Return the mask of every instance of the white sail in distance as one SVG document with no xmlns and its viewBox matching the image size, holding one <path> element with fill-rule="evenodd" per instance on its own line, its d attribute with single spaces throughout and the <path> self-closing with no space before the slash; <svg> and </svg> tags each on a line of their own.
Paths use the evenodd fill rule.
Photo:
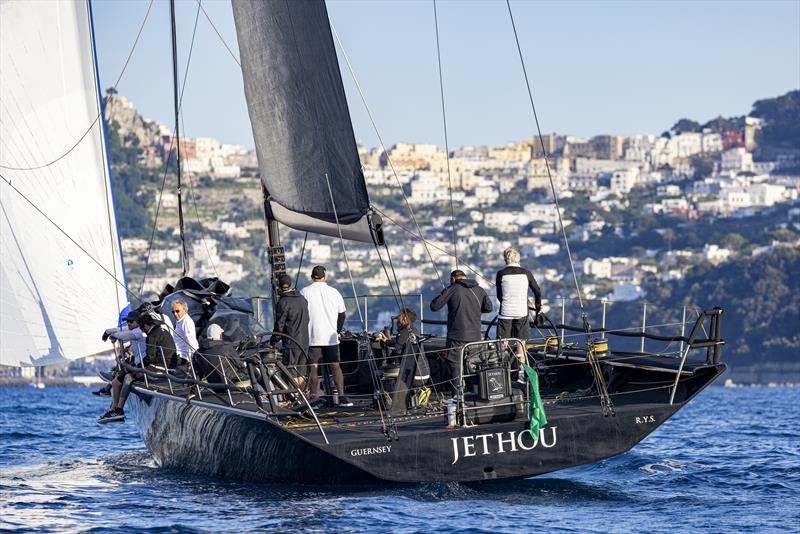
<svg viewBox="0 0 800 534">
<path fill-rule="evenodd" d="M 0 1 L 0 174 L 4 178 L 0 183 L 0 364 L 8 366 L 42 365 L 79 358 L 110 349 L 101 339 L 102 330 L 115 325 L 127 299 L 105 144 L 92 29 L 90 7 L 86 1 L 41 0 L 37 1 Z"/>
</svg>

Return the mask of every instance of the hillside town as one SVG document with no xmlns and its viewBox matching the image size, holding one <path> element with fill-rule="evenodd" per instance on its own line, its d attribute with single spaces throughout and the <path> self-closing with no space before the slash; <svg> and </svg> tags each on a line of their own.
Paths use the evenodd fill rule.
<svg viewBox="0 0 800 534">
<path fill-rule="evenodd" d="M 514 244 L 544 283 L 550 296 L 574 296 L 550 180 L 561 202 L 563 221 L 586 298 L 630 301 L 646 298 L 643 280 L 677 280 L 698 263 L 718 265 L 743 254 L 758 256 L 779 247 L 798 247 L 796 232 L 800 231 L 800 208 L 797 203 L 800 180 L 800 148 L 766 149 L 758 144 L 766 121 L 753 115 L 735 119 L 717 119 L 704 126 L 685 119 L 660 135 L 599 135 L 588 139 L 551 134 L 498 147 L 468 146 L 446 151 L 432 144 L 399 143 L 384 149 L 358 146 L 372 204 L 386 216 L 388 245 L 403 294 L 419 294 L 437 278 L 429 260 L 431 256 L 442 273 L 454 266 L 454 244 L 459 261 L 469 266 L 481 285 L 490 289 L 504 247 Z M 219 276 L 244 294 L 267 294 L 263 216 L 256 152 L 210 138 L 180 138 L 182 169 L 189 186 L 185 204 L 190 271 L 196 277 Z M 123 237 L 122 244 L 129 280 L 146 292 L 157 292 L 181 275 L 177 230 L 177 184 L 169 181 L 161 192 L 156 184 L 148 184 L 152 200 L 149 215 L 160 214 L 152 244 L 149 231 Z M 118 129 L 123 145 L 137 147 L 138 164 L 159 170 L 174 149 L 174 137 L 168 128 L 140 117 L 132 103 L 118 94 L 109 94 L 105 118 Z M 304 265 L 328 264 L 343 285 L 346 281 L 346 266 L 338 240 L 288 230 L 283 240 L 290 272 L 303 259 Z M 734 231 L 718 242 L 684 238 L 681 226 L 731 221 L 745 229 L 749 219 L 768 213 L 777 228 L 794 229 L 782 239 L 753 244 Z M 349 265 L 360 294 L 387 294 L 387 280 L 370 246 L 348 246 Z M 593 245 L 605 242 L 641 243 L 637 246 L 599 248 Z M 414 220 L 418 222 L 428 244 L 417 239 Z"/>
</svg>

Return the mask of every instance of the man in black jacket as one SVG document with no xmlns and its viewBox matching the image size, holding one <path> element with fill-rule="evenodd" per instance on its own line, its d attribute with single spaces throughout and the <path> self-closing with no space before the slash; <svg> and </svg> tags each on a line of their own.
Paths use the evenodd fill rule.
<svg viewBox="0 0 800 534">
<path fill-rule="evenodd" d="M 309 349 L 309 318 L 308 303 L 304 296 L 298 291 L 292 287 L 292 279 L 286 274 L 279 277 L 279 297 L 276 308 L 275 332 L 285 334 L 298 342 L 296 343 L 283 336 L 273 335 L 270 341 L 272 345 L 282 340 L 283 350 L 283 363 L 288 367 L 297 367 L 303 374 L 308 363 L 305 356 Z"/>
<path fill-rule="evenodd" d="M 146 335 L 147 349 L 143 364 L 147 367 L 156 367 L 174 369 L 180 364 L 180 360 L 173 337 L 168 327 L 161 321 L 160 316 L 153 314 L 146 314 L 141 319 L 140 324 Z"/>
<path fill-rule="evenodd" d="M 151 311 L 143 313 L 138 320 L 141 329 L 145 332 L 147 348 L 143 361 L 144 366 L 148 368 L 158 367 L 161 372 L 166 364 L 167 369 L 175 369 L 179 364 L 180 359 L 171 333 L 162 321 L 160 314 Z M 108 411 L 98 419 L 99 423 L 121 422 L 125 420 L 124 406 L 128 396 L 133 378 L 133 373 L 128 373 L 124 379 L 118 403 L 112 404 Z"/>
<path fill-rule="evenodd" d="M 481 340 L 481 315 L 492 311 L 492 301 L 484 290 L 479 286 L 475 280 L 467 279 L 465 273 L 460 270 L 454 270 L 450 275 L 451 285 L 444 289 L 430 304 L 430 309 L 435 312 L 447 305 L 448 313 L 447 322 L 446 361 L 449 371 L 452 389 L 456 391 L 461 380 L 459 359 L 463 345 Z"/>
</svg>

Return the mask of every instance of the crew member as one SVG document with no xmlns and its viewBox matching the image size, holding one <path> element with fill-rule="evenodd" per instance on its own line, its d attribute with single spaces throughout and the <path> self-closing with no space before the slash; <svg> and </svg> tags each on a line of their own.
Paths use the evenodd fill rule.
<svg viewBox="0 0 800 534">
<path fill-rule="evenodd" d="M 516 338 L 526 342 L 530 337 L 530 322 L 528 304 L 528 290 L 532 291 L 534 298 L 534 308 L 537 314 L 541 311 L 541 290 L 532 273 L 528 270 L 520 266 L 520 254 L 513 246 L 504 250 L 503 255 L 506 266 L 496 274 L 496 284 L 497 298 L 500 303 L 500 309 L 498 317 L 497 338 Z M 521 364 L 525 364 L 525 347 L 516 342 L 516 352 Z"/>
<path fill-rule="evenodd" d="M 389 358 L 395 359 L 408 353 L 406 347 L 413 337 L 419 336 L 413 322 L 417 320 L 417 314 L 410 308 L 403 308 L 397 318 L 397 335 L 392 339 L 388 338 L 382 331 L 377 336 L 380 341 L 386 344 L 389 349 Z M 418 352 L 414 349 L 414 365 L 412 369 L 413 375 L 413 382 L 420 386 L 426 382 L 431 377 L 431 370 L 424 353 Z M 398 376 L 399 380 L 404 380 L 405 377 Z M 403 364 L 402 360 L 399 364 L 402 370 Z M 410 382 L 409 387 L 414 386 Z"/>
<path fill-rule="evenodd" d="M 492 302 L 486 292 L 479 286 L 475 280 L 467 279 L 465 273 L 458 269 L 452 272 L 450 276 L 451 285 L 447 287 L 430 303 L 430 309 L 435 312 L 447 305 L 447 316 L 446 363 L 448 367 L 452 390 L 457 391 L 461 380 L 460 371 L 461 366 L 459 361 L 462 348 L 465 344 L 481 340 L 481 314 L 493 311 Z"/>
<path fill-rule="evenodd" d="M 141 366 L 142 359 L 146 353 L 146 338 L 138 323 L 138 315 L 135 311 L 130 311 L 125 318 L 127 329 L 118 328 L 106 330 L 104 337 L 111 341 L 112 343 L 121 342 L 123 353 L 123 363 L 128 363 L 137 366 Z M 115 406 L 119 401 L 122 387 L 129 371 L 122 365 L 119 371 L 114 377 L 109 385 L 113 391 L 112 396 L 112 406 Z"/>
<path fill-rule="evenodd" d="M 175 369 L 178 365 L 180 360 L 170 331 L 161 320 L 160 314 L 149 312 L 138 317 L 138 323 L 146 335 L 147 348 L 143 363 L 146 368 L 158 367 L 161 371 L 164 365 L 169 369 Z M 124 379 L 118 400 L 112 402 L 111 407 L 98 419 L 99 423 L 121 422 L 125 420 L 124 406 L 128 396 L 133 377 L 132 373 L 128 373 Z"/>
<path fill-rule="evenodd" d="M 183 363 L 188 363 L 193 353 L 197 350 L 199 345 L 197 340 L 195 324 L 188 312 L 188 306 L 185 300 L 179 299 L 173 302 L 171 310 L 175 321 L 175 329 L 173 335 L 174 341 L 179 355 Z"/>
<path fill-rule="evenodd" d="M 297 368 L 301 375 L 297 380 L 301 388 L 304 381 L 302 375 L 306 375 L 306 369 L 308 364 L 306 356 L 309 350 L 309 308 L 308 301 L 299 291 L 292 287 L 291 277 L 285 274 L 279 277 L 278 282 L 279 297 L 276 307 L 276 314 L 274 332 L 288 335 L 290 338 L 273 334 L 270 343 L 275 345 L 278 341 L 282 341 L 283 353 L 282 361 L 288 368 Z"/>
<path fill-rule="evenodd" d="M 116 345 L 117 340 L 121 342 L 120 349 L 123 360 L 127 362 L 131 362 L 135 365 L 139 365 L 146 350 L 145 338 L 144 334 L 139 327 L 137 321 L 138 311 L 128 310 L 122 318 L 127 326 L 123 327 L 116 327 L 105 330 L 102 337 L 103 341 L 110 341 Z M 107 383 L 99 390 L 91 392 L 95 395 L 102 396 L 111 396 L 115 381 L 120 374 L 124 375 L 126 371 L 124 367 L 117 370 L 115 367 L 115 373 L 111 381 Z M 118 380 L 120 384 L 123 377 Z"/>
<path fill-rule="evenodd" d="M 391 348 L 391 356 L 398 356 L 402 354 L 405 346 L 409 341 L 411 335 L 418 335 L 414 325 L 416 318 L 416 314 L 411 308 L 403 308 L 398 316 L 398 331 L 394 339 L 389 339 L 382 331 L 378 334 L 377 338 Z"/>
<path fill-rule="evenodd" d="M 318 381 L 317 370 L 320 362 L 328 365 L 339 393 L 339 406 L 352 406 L 352 404 L 344 395 L 343 377 L 340 365 L 339 336 L 344 324 L 346 310 L 343 298 L 339 291 L 327 285 L 326 271 L 324 267 L 318 265 L 313 268 L 311 273 L 312 283 L 300 291 L 301 295 L 305 298 L 308 304 L 309 316 L 309 356 L 311 360 L 311 371 L 310 382 L 312 398 L 318 395 Z"/>
</svg>

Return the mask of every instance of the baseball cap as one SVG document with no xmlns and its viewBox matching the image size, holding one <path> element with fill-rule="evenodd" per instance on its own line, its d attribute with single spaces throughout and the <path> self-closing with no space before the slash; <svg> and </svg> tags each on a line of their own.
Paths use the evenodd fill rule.
<svg viewBox="0 0 800 534">
<path fill-rule="evenodd" d="M 312 270 L 312 271 L 311 275 L 312 279 L 319 279 L 324 278 L 326 274 L 326 270 L 324 266 L 316 265 Z"/>
<path fill-rule="evenodd" d="M 224 332 L 223 328 L 217 324 L 212 324 L 207 327 L 206 331 L 206 335 L 207 339 L 214 340 L 221 340 L 223 336 Z"/>
<path fill-rule="evenodd" d="M 284 274 L 278 277 L 278 287 L 282 288 L 287 287 L 291 287 L 292 283 L 292 278 L 288 275 Z"/>
<path fill-rule="evenodd" d="M 146 326 L 147 325 L 152 325 L 163 324 L 161 317 L 157 312 L 151 310 L 145 312 L 140 315 L 138 320 L 139 324 Z"/>
</svg>

